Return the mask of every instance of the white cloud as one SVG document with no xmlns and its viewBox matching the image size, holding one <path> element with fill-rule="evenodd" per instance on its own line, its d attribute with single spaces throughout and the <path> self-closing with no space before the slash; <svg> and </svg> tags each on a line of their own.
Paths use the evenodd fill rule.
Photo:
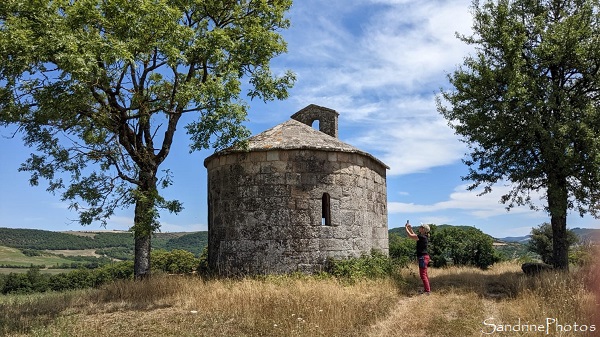
<svg viewBox="0 0 600 337">
<path fill-rule="evenodd" d="M 123 230 L 128 230 L 133 226 L 134 222 L 134 218 L 129 216 L 116 215 L 111 217 L 110 218 L 107 222 L 106 229 Z"/>
<path fill-rule="evenodd" d="M 433 213 L 442 211 L 457 210 L 463 211 L 476 218 L 484 219 L 507 214 L 506 205 L 499 202 L 501 196 L 507 193 L 512 188 L 506 184 L 498 184 L 492 187 L 492 192 L 483 195 L 479 195 L 484 190 L 480 189 L 472 191 L 467 191 L 467 185 L 461 185 L 455 188 L 454 192 L 449 195 L 447 200 L 432 204 L 422 205 L 412 203 L 392 202 L 388 202 L 388 210 L 390 214 L 399 213 Z M 531 210 L 526 206 L 518 206 L 510 210 L 510 214 L 529 214 L 534 217 L 539 217 L 542 212 L 535 212 Z M 538 206 L 542 206 L 541 199 L 542 193 L 534 193 L 531 198 Z"/>
<path fill-rule="evenodd" d="M 286 55 L 289 65 L 299 76 L 291 97 L 301 107 L 312 103 L 333 108 L 340 113 L 340 128 L 353 128 L 355 134 L 345 141 L 375 155 L 391 167 L 390 176 L 425 171 L 433 167 L 455 163 L 464 155 L 464 148 L 435 108 L 434 95 L 447 81 L 444 73 L 451 72 L 471 48 L 455 38 L 455 32 L 469 33 L 471 22 L 469 11 L 470 0 L 438 1 L 417 4 L 409 1 L 343 1 L 317 2 L 309 1 L 296 4 L 289 39 L 290 53 Z M 319 12 L 306 12 L 307 8 L 319 8 Z M 294 22 L 304 30 L 294 31 Z"/>
</svg>

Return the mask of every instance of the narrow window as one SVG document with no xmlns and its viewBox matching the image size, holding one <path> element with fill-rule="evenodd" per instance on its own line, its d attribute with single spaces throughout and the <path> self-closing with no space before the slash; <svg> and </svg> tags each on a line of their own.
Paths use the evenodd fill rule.
<svg viewBox="0 0 600 337">
<path fill-rule="evenodd" d="M 312 127 L 317 130 L 321 131 L 320 126 L 320 120 L 317 119 L 312 122 Z"/>
<path fill-rule="evenodd" d="M 322 197 L 322 220 L 321 225 L 326 226 L 331 226 L 331 211 L 330 196 L 328 193 L 324 193 Z"/>
</svg>

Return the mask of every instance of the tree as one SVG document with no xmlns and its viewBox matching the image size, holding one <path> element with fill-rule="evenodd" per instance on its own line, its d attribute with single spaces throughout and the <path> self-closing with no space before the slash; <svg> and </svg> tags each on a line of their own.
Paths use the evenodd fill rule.
<svg viewBox="0 0 600 337">
<path fill-rule="evenodd" d="M 286 51 L 286 45 L 278 31 L 290 25 L 284 16 L 291 5 L 291 0 L 243 0 L 233 1 L 211 0 L 81 0 L 29 1 L 3 0 L 0 4 L 0 124 L 16 126 L 25 143 L 36 150 L 20 169 L 31 172 L 30 184 L 38 185 L 40 178 L 48 180 L 50 192 L 60 192 L 62 200 L 78 213 L 81 225 L 99 221 L 104 224 L 116 209 L 135 205 L 133 230 L 135 246 L 135 274 L 137 279 L 150 274 L 151 235 L 161 227 L 158 221 L 160 209 L 177 213 L 183 208 L 180 201 L 163 199 L 158 190 L 172 184 L 169 170 L 158 171 L 170 152 L 177 127 L 184 123 L 191 140 L 191 150 L 226 147 L 250 135 L 243 123 L 247 115 L 247 106 L 242 97 L 242 87 L 248 88 L 247 97 L 265 100 L 284 99 L 295 78 L 289 71 L 276 77 L 270 69 L 270 59 Z"/>
<path fill-rule="evenodd" d="M 470 171 L 463 179 L 473 181 L 468 190 L 484 185 L 483 193 L 490 192 L 494 184 L 506 181 L 512 182 L 512 189 L 500 199 L 509 209 L 517 205 L 528 205 L 533 209 L 537 209 L 531 199 L 531 192 L 544 192 L 546 203 L 543 208 L 550 215 L 553 234 L 553 263 L 555 267 L 568 270 L 568 241 L 566 231 L 566 219 L 569 210 L 576 209 L 582 217 L 587 212 L 597 217 L 600 186 L 600 8 L 598 0 L 488 0 L 481 3 L 473 1 L 474 31 L 472 36 L 459 36 L 460 40 L 475 47 L 474 55 L 466 57 L 463 65 L 447 76 L 454 89 L 443 90 L 437 100 L 438 110 L 470 149 L 470 158 L 464 160 Z"/>
<path fill-rule="evenodd" d="M 470 265 L 485 269 L 496 262 L 500 260 L 499 256 L 495 251 L 493 247 L 493 239 L 488 235 L 473 227 L 460 228 L 460 227 L 447 226 L 443 227 L 432 228 L 430 240 L 431 244 L 430 254 L 432 258 L 433 265 L 437 267 L 446 265 L 448 260 L 452 260 L 454 265 Z"/>
<path fill-rule="evenodd" d="M 539 254 L 543 262 L 547 264 L 551 264 L 553 259 L 553 232 L 551 224 L 547 223 L 544 223 L 539 226 L 531 229 L 531 238 L 528 244 L 528 249 L 532 252 Z M 567 245 L 570 247 L 579 241 L 577 234 L 571 230 L 567 230 Z"/>
<path fill-rule="evenodd" d="M 180 249 L 176 249 L 169 251 L 162 249 L 157 250 L 153 250 L 151 254 L 153 262 L 153 269 L 160 270 L 164 272 L 175 274 L 180 274 L 191 273 L 198 267 L 200 260 L 194 256 L 192 252 Z"/>
<path fill-rule="evenodd" d="M 399 264 L 404 265 L 408 264 L 411 261 L 416 261 L 416 245 L 415 241 L 405 236 L 404 237 L 398 234 L 394 233 L 389 233 L 389 257 L 395 259 Z"/>
</svg>

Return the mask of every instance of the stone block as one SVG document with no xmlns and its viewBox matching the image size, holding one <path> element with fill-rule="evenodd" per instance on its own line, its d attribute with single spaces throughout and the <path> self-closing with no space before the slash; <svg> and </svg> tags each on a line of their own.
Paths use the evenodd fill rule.
<svg viewBox="0 0 600 337">
<path fill-rule="evenodd" d="M 266 160 L 269 161 L 279 161 L 279 151 L 270 151 L 266 152 Z"/>
</svg>

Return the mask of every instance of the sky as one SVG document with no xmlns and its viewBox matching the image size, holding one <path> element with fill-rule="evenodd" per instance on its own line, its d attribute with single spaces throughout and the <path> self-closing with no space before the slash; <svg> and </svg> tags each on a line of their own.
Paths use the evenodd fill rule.
<svg viewBox="0 0 600 337">
<path fill-rule="evenodd" d="M 532 211 L 527 207 L 514 208 L 507 212 L 499 197 L 511 189 L 509 183 L 495 185 L 491 193 L 479 196 L 481 190 L 467 191 L 468 182 L 460 178 L 468 173 L 463 162 L 467 149 L 436 109 L 435 98 L 442 89 L 450 88 L 447 78 L 474 49 L 456 38 L 456 33 L 470 35 L 472 21 L 470 11 L 471 0 L 327 0 L 296 0 L 288 14 L 292 27 L 281 32 L 288 45 L 288 52 L 272 60 L 272 71 L 282 74 L 290 68 L 298 78 L 287 100 L 264 103 L 251 100 L 247 126 L 255 135 L 289 119 L 293 113 L 312 103 L 336 110 L 339 114 L 339 139 L 371 154 L 387 164 L 388 228 L 401 227 L 409 219 L 413 224 L 426 223 L 473 226 L 497 238 L 528 235 L 532 228 L 551 220 L 545 211 Z M 33 150 L 23 146 L 19 135 L 13 136 L 13 129 L 0 129 L 0 227 L 40 229 L 60 231 L 129 229 L 133 223 L 133 208 L 120 211 L 109 219 L 106 228 L 96 224 L 83 227 L 74 221 L 77 216 L 59 196 L 48 193 L 43 182 L 37 187 L 30 186 L 28 172 L 18 172 L 19 167 Z M 160 213 L 161 232 L 186 232 L 207 230 L 206 170 L 202 163 L 214 150 L 189 153 L 189 139 L 180 126 L 172 151 L 162 167 L 170 169 L 175 183 L 163 192 L 166 198 L 175 198 L 183 202 L 184 210 L 178 214 Z M 600 228 L 600 222 L 590 216 L 581 217 L 576 213 L 570 213 L 567 220 L 569 228 Z M 543 202 L 540 195 L 535 198 L 541 206 Z"/>
</svg>

